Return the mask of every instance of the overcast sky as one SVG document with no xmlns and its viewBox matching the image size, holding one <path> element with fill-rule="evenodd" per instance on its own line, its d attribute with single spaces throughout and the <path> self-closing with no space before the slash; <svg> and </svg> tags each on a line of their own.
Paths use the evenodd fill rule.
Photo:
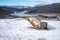
<svg viewBox="0 0 60 40">
<path fill-rule="evenodd" d="M 38 4 L 42 5 L 45 4 L 58 3 L 60 3 L 60 0 L 0 0 L 0 5 L 19 5 L 30 6 L 34 6 Z"/>
</svg>

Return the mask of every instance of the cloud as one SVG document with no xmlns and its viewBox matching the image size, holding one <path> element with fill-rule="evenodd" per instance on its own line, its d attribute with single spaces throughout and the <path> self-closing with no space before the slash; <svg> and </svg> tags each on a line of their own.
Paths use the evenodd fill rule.
<svg viewBox="0 0 60 40">
<path fill-rule="evenodd" d="M 60 3 L 60 0 L 41 0 L 49 3 Z"/>
</svg>

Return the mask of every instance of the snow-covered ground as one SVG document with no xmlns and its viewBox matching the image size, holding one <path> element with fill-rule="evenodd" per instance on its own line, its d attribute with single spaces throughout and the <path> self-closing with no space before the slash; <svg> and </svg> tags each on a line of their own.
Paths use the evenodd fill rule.
<svg viewBox="0 0 60 40">
<path fill-rule="evenodd" d="M 19 17 L 18 19 L 0 19 L 0 40 L 60 40 L 60 27 L 59 27 L 60 21 L 45 21 L 44 19 L 43 21 L 48 23 L 48 28 L 52 30 L 36 30 L 36 29 L 31 28 L 33 26 L 26 20 L 25 19 L 20 19 Z M 52 28 L 52 29 L 51 29 Z"/>
</svg>

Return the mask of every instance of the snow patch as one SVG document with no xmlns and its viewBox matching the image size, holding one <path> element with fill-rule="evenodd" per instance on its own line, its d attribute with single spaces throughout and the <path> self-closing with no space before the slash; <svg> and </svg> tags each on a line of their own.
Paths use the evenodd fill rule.
<svg viewBox="0 0 60 40">
<path fill-rule="evenodd" d="M 58 21 L 57 22 L 54 21 L 44 21 L 44 22 L 48 22 L 48 28 L 50 28 L 50 26 L 57 28 L 57 29 L 54 30 L 36 30 L 36 29 L 32 29 L 28 27 L 31 27 L 32 25 L 26 20 L 25 19 L 2 19 L 0 20 L 0 40 L 39 40 L 42 39 L 42 40 L 60 40 L 60 30 L 58 24 L 60 24 Z M 57 24 L 57 23 L 59 23 Z M 56 23 L 56 24 L 55 23 Z M 56 25 L 56 26 L 55 25 Z M 57 27 L 58 27 L 58 28 Z"/>
</svg>

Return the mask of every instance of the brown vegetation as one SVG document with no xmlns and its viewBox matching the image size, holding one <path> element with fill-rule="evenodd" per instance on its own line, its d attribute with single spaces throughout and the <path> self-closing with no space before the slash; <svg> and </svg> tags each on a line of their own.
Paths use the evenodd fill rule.
<svg viewBox="0 0 60 40">
<path fill-rule="evenodd" d="M 39 28 L 39 24 L 37 22 L 33 21 L 33 19 L 32 18 L 28 18 L 28 21 L 34 26 L 32 27 L 38 29 Z"/>
</svg>

